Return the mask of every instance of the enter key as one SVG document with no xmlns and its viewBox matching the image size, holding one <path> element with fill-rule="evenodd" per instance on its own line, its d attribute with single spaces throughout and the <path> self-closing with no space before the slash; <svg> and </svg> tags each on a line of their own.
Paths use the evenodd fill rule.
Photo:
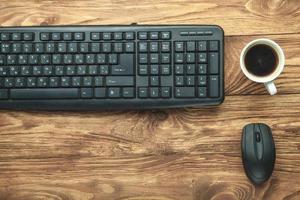
<svg viewBox="0 0 300 200">
<path fill-rule="evenodd" d="M 134 75 L 134 55 L 132 54 L 121 54 L 120 57 L 120 61 L 119 65 L 112 65 L 111 68 L 111 74 L 114 75 Z"/>
</svg>

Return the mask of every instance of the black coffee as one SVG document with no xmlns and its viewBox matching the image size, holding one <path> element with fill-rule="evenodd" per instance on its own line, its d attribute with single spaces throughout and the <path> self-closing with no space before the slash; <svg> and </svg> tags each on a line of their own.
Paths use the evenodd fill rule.
<svg viewBox="0 0 300 200">
<path fill-rule="evenodd" d="M 274 72 L 278 64 L 278 58 L 276 53 L 273 48 L 272 49 L 269 45 L 259 44 L 254 46 L 249 49 L 245 56 L 245 66 L 248 71 L 254 75 L 259 76 L 266 76 Z"/>
</svg>

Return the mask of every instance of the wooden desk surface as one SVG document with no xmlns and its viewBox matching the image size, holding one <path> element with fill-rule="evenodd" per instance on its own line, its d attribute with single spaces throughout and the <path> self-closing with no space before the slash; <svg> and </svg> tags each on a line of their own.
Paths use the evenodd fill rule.
<svg viewBox="0 0 300 200">
<path fill-rule="evenodd" d="M 0 200 L 38 200 L 42 199 L 71 200 L 185 200 L 278 199 L 293 200 L 300 199 L 300 7 L 300 0 L 216 0 L 212 1 L 202 0 L 139 0 L 33 1 L 0 0 L 0 24 L 4 26 L 19 25 L 106 24 L 129 24 L 133 22 L 144 24 L 219 24 L 225 29 L 225 44 L 226 100 L 221 106 L 215 107 L 164 110 L 156 111 L 102 112 L 22 112 L 0 111 Z M 271 179 L 261 187 L 255 187 L 249 182 L 244 173 L 241 160 L 240 143 L 242 126 L 251 122 L 263 122 L 271 125 L 276 143 L 277 155 L 275 170 Z M 263 86 L 246 80 L 239 68 L 239 55 L 244 45 L 253 39 L 263 37 L 273 39 L 283 47 L 286 57 L 286 67 L 284 72 L 276 82 L 279 93 L 275 96 L 268 96 Z"/>
</svg>

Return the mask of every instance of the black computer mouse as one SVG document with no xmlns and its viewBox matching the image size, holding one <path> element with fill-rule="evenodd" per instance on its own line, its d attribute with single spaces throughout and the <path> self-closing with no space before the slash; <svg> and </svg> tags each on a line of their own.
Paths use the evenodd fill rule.
<svg viewBox="0 0 300 200">
<path fill-rule="evenodd" d="M 257 185 L 261 184 L 268 180 L 272 173 L 274 168 L 276 156 L 275 144 L 273 139 L 272 132 L 269 126 L 265 124 L 261 123 L 255 123 L 246 125 L 243 129 L 241 148 L 242 148 L 242 157 L 244 169 L 246 174 L 253 184 Z"/>
</svg>

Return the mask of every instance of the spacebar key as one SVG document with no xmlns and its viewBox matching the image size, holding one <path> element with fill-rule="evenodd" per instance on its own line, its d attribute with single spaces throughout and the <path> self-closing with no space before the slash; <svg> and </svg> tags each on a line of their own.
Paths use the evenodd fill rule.
<svg viewBox="0 0 300 200">
<path fill-rule="evenodd" d="M 79 96 L 79 92 L 77 88 L 64 88 L 60 89 L 11 89 L 10 91 L 10 95 L 11 99 L 71 99 L 78 98 Z"/>
</svg>

